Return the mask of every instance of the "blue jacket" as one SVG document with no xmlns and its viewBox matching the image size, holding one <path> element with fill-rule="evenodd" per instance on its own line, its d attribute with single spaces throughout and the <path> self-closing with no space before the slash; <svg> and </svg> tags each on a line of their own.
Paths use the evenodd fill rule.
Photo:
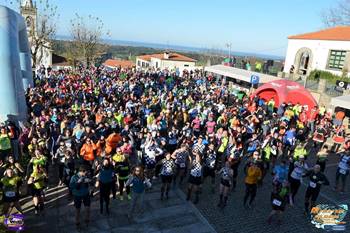
<svg viewBox="0 0 350 233">
<path fill-rule="evenodd" d="M 112 168 L 102 168 L 99 173 L 99 177 L 98 178 L 101 183 L 109 183 L 113 181 L 114 173 L 114 172 Z"/>
<path fill-rule="evenodd" d="M 78 181 L 81 177 L 77 174 L 71 178 L 69 186 L 72 191 L 73 195 L 75 196 L 82 197 L 88 195 L 89 195 L 89 184 L 87 183 L 81 182 L 83 183 L 78 183 Z"/>
</svg>

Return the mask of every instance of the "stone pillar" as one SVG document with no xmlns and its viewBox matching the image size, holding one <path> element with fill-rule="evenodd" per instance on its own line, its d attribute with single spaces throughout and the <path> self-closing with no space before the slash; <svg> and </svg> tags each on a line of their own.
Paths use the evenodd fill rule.
<svg viewBox="0 0 350 233">
<path fill-rule="evenodd" d="M 318 88 L 317 92 L 321 95 L 325 93 L 323 92 L 325 92 L 327 83 L 326 80 L 322 79 L 319 80 Z"/>
</svg>

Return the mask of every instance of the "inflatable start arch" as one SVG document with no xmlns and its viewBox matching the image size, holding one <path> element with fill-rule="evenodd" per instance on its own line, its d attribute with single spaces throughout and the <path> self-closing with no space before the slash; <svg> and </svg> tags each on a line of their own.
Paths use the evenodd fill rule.
<svg viewBox="0 0 350 233">
<path fill-rule="evenodd" d="M 0 123 L 9 119 L 18 121 L 22 121 L 26 119 L 27 111 L 25 97 L 25 91 L 29 86 L 33 86 L 33 81 L 31 63 L 31 56 L 25 21 L 21 15 L 14 11 L 4 6 L 0 6 L 0 55 L 1 59 L 0 66 Z"/>
</svg>

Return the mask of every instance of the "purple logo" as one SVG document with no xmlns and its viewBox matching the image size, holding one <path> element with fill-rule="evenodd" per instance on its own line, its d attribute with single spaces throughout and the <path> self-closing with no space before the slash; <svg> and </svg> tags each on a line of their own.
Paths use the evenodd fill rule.
<svg viewBox="0 0 350 233">
<path fill-rule="evenodd" d="M 20 231 L 24 230 L 24 216 L 21 214 L 12 214 L 4 218 L 4 224 L 7 228 L 8 230 L 15 231 Z"/>
</svg>

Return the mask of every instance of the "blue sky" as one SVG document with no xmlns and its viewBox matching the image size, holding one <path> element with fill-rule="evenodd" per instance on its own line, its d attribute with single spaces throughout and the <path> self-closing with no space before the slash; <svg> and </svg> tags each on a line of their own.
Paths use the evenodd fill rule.
<svg viewBox="0 0 350 233">
<path fill-rule="evenodd" d="M 99 16 L 104 22 L 106 27 L 111 33 L 111 39 L 136 41 L 210 48 L 224 48 L 225 43 L 230 42 L 234 51 L 261 53 L 275 55 L 284 55 L 287 47 L 287 36 L 302 33 L 318 30 L 323 27 L 321 15 L 324 10 L 332 6 L 336 0 L 225 0 L 50 0 L 58 6 L 60 13 L 60 19 L 58 25 L 58 35 L 68 35 L 70 22 L 76 12 L 82 15 L 91 15 Z M 0 0 L 1 3 L 11 0 Z"/>
</svg>

